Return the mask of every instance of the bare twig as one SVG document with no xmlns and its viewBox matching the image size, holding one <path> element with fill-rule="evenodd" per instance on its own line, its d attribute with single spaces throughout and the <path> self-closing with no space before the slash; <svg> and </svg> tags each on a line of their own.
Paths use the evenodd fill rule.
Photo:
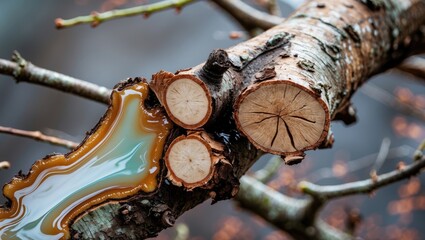
<svg viewBox="0 0 425 240">
<path fill-rule="evenodd" d="M 355 194 L 369 193 L 379 188 L 401 180 L 409 178 L 419 173 L 425 166 L 425 157 L 420 160 L 416 161 L 411 164 L 399 169 L 378 176 L 374 179 L 370 179 L 338 185 L 330 186 L 320 186 L 306 181 L 300 182 L 299 187 L 303 192 L 312 196 L 316 199 L 320 199 L 320 201 L 326 201 L 332 199 Z"/>
<path fill-rule="evenodd" d="M 414 56 L 407 59 L 401 64 L 397 67 L 397 69 L 405 73 L 407 73 L 416 77 L 420 80 L 425 81 L 425 58 L 417 57 Z"/>
<path fill-rule="evenodd" d="M 0 133 L 3 133 L 18 136 L 24 137 L 31 138 L 35 140 L 49 143 L 55 145 L 64 147 L 72 150 L 78 146 L 78 144 L 74 142 L 67 140 L 61 139 L 56 137 L 44 135 L 39 131 L 27 131 L 13 128 L 0 126 Z"/>
<path fill-rule="evenodd" d="M 28 82 L 46 86 L 86 98 L 92 100 L 107 104 L 109 103 L 109 97 L 111 93 L 111 90 L 92 83 L 87 82 L 62 74 L 49 70 L 38 67 L 27 61 L 16 52 L 15 51 L 12 57 L 12 62 L 4 59 L 0 59 L 0 74 L 3 74 L 13 76 L 17 82 Z"/>
<path fill-rule="evenodd" d="M 379 153 L 374 153 L 365 156 L 358 159 L 351 160 L 345 163 L 347 171 L 346 174 L 351 173 L 370 166 L 372 162 L 378 158 Z M 310 182 L 316 182 L 323 179 L 335 177 L 332 167 L 325 167 L 317 170 L 311 173 L 308 178 Z M 388 158 L 392 158 L 405 157 L 410 155 L 415 149 L 407 145 L 391 148 L 388 153 Z"/>
<path fill-rule="evenodd" d="M 66 20 L 59 18 L 55 20 L 56 28 L 64 28 L 86 23 L 91 23 L 91 27 L 96 27 L 101 23 L 113 19 L 145 14 L 143 15 L 147 16 L 153 13 L 172 8 L 175 8 L 179 10 L 184 6 L 194 1 L 192 0 L 166 0 L 155 3 L 124 9 L 118 9 L 105 12 L 101 13 L 94 12 L 89 15 L 85 16 L 81 16 L 74 18 Z"/>
<path fill-rule="evenodd" d="M 262 12 L 250 6 L 239 0 L 211 0 L 216 4 L 222 9 L 230 15 L 244 28 L 249 32 L 251 32 L 258 28 L 264 30 L 268 29 L 282 22 L 284 19 L 273 15 Z"/>
<path fill-rule="evenodd" d="M 423 121 L 425 121 L 425 112 L 418 109 L 412 105 L 398 100 L 395 96 L 380 88 L 372 84 L 366 84 L 362 86 L 361 91 L 365 94 L 371 98 L 376 100 L 382 103 L 396 108 L 404 112 L 414 116 Z"/>
<path fill-rule="evenodd" d="M 9 162 L 5 161 L 1 161 L 0 164 L 0 169 L 7 169 L 11 167 L 9 166 L 11 166 Z"/>
<path fill-rule="evenodd" d="M 377 173 L 387 158 L 389 153 L 391 142 L 392 141 L 388 138 L 384 138 L 382 141 L 377 157 L 371 170 L 371 175 L 377 174 Z"/>
</svg>

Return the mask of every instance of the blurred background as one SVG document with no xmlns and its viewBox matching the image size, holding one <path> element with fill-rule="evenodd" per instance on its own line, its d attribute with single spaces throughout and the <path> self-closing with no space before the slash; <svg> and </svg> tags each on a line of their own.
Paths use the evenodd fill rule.
<svg viewBox="0 0 425 240">
<path fill-rule="evenodd" d="M 36 1 L 0 0 L 0 58 L 9 59 L 15 49 L 26 59 L 38 66 L 111 88 L 119 81 L 129 77 L 143 76 L 149 78 L 161 69 L 171 72 L 196 65 L 204 61 L 212 49 L 226 48 L 246 39 L 245 35 L 236 23 L 208 1 L 200 1 L 183 8 L 179 15 L 174 9 L 156 13 L 147 18 L 139 16 L 105 22 L 93 29 L 88 24 L 56 31 L 53 19 L 60 17 L 65 19 L 100 11 L 133 6 L 150 1 L 130 0 L 84 0 L 66 1 L 44 0 Z M 392 71 L 373 78 L 364 89 L 355 94 L 353 101 L 358 111 L 358 123 L 348 127 L 335 122 L 332 127 L 336 141 L 332 149 L 307 152 L 307 157 L 301 164 L 293 166 L 282 166 L 269 185 L 289 195 L 297 195 L 293 188 L 300 180 L 308 180 L 318 184 L 334 184 L 369 178 L 370 171 L 377 166 L 379 174 L 395 169 L 399 161 L 410 162 L 413 151 L 425 136 L 425 125 L 423 121 L 382 102 L 381 91 L 425 112 L 425 85 L 415 81 L 412 77 Z M 85 132 L 93 128 L 106 109 L 105 105 L 47 88 L 26 83 L 16 84 L 12 77 L 0 75 L 0 126 L 4 126 L 27 130 L 39 130 L 44 133 L 79 142 L 84 138 Z M 328 223 L 343 229 L 348 216 L 358 212 L 362 219 L 357 234 L 366 239 L 420 239 L 425 233 L 423 226 L 425 215 L 425 174 L 418 177 L 382 188 L 373 194 L 344 198 L 330 203 L 321 214 Z M 234 201 L 224 201 L 211 206 L 206 202 L 183 215 L 177 222 L 178 227 L 161 233 L 157 239 L 175 239 L 177 230 L 189 230 L 189 239 L 290 239 L 282 232 L 277 230 L 259 218 L 239 208 Z M 9 161 L 12 168 L 0 171 L 0 185 L 7 183 L 21 169 L 25 174 L 34 162 L 53 152 L 66 153 L 66 149 L 36 141 L 0 133 L 0 161 Z M 381 164 L 374 164 L 382 144 L 389 147 L 388 158 Z M 298 1 L 279 2 L 284 16 L 291 12 Z M 253 169 L 258 169 L 268 161 L 266 156 L 255 165 Z M 4 197 L 0 196 L 0 202 L 4 202 Z M 253 0 L 246 3 L 256 4 Z"/>
</svg>

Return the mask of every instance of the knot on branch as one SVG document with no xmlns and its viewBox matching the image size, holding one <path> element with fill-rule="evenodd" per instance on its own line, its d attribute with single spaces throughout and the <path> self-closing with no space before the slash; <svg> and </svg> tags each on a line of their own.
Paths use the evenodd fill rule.
<svg viewBox="0 0 425 240">
<path fill-rule="evenodd" d="M 167 227 L 170 227 L 174 225 L 175 221 L 175 217 L 172 211 L 167 204 L 161 204 L 161 203 L 156 205 L 151 208 L 151 211 L 155 217 L 160 218 L 163 225 Z"/>
<path fill-rule="evenodd" d="M 135 206 L 128 204 L 123 204 L 119 210 L 119 211 L 121 218 L 126 224 L 133 223 L 137 225 L 143 224 L 145 221 L 145 220 L 140 210 L 137 206 Z"/>
<path fill-rule="evenodd" d="M 28 62 L 22 57 L 18 51 L 14 51 L 11 58 L 12 61 L 18 64 L 19 68 L 17 68 L 13 71 L 13 75 L 17 81 L 18 83 L 19 81 L 19 80 L 22 75 L 22 70 L 27 66 Z"/>
<path fill-rule="evenodd" d="M 357 121 L 356 110 L 354 107 L 350 102 L 348 105 L 343 108 L 342 109 L 341 111 L 336 114 L 334 120 L 341 120 L 346 125 L 350 125 L 356 122 Z"/>
<path fill-rule="evenodd" d="M 206 62 L 200 71 L 200 76 L 210 83 L 215 84 L 221 84 L 222 78 L 224 74 L 230 67 L 231 66 L 230 61 L 228 55 L 226 51 L 222 49 L 216 49 L 218 50 L 213 50 L 210 54 Z"/>
</svg>

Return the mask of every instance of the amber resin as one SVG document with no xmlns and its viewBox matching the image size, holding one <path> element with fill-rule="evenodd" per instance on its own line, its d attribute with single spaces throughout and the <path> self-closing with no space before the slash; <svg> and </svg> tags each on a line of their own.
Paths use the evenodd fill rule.
<svg viewBox="0 0 425 240">
<path fill-rule="evenodd" d="M 157 187 L 157 175 L 159 171 L 159 161 L 161 157 L 165 140 L 171 127 L 171 125 L 160 109 L 146 109 L 143 104 L 148 92 L 147 83 L 137 83 L 121 90 L 117 90 L 112 93 L 112 105 L 91 135 L 75 150 L 69 154 L 52 156 L 35 163 L 26 178 L 15 178 L 3 188 L 4 195 L 11 201 L 11 206 L 7 209 L 0 208 L 0 239 L 60 239 L 69 237 L 68 227 L 72 219 L 92 207 L 113 199 L 123 199 L 140 191 L 147 192 L 154 191 Z"/>
</svg>

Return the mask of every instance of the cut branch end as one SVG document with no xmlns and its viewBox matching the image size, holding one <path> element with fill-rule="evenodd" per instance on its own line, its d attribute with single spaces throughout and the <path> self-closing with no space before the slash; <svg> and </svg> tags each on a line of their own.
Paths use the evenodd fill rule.
<svg viewBox="0 0 425 240">
<path fill-rule="evenodd" d="M 171 79 L 165 91 L 164 104 L 172 120 L 179 125 L 187 129 L 196 129 L 204 125 L 210 117 L 212 112 L 212 105 L 210 92 L 204 83 L 199 79 L 190 75 L 177 75 L 172 79 Z"/>
<path fill-rule="evenodd" d="M 192 134 L 188 136 L 180 136 L 173 141 L 167 151 L 165 157 L 165 162 L 168 169 L 168 177 L 174 185 L 183 186 L 189 190 L 207 184 L 210 179 L 212 178 L 216 161 L 209 143 L 200 136 L 196 134 Z"/>
<path fill-rule="evenodd" d="M 300 85 L 289 81 L 275 80 L 271 80 L 256 84 L 242 93 L 236 105 L 235 118 L 238 127 L 256 147 L 266 152 L 287 156 L 301 155 L 295 153 L 301 153 L 306 150 L 317 148 L 326 137 L 329 129 L 329 115 L 326 104 L 310 90 Z"/>
</svg>

